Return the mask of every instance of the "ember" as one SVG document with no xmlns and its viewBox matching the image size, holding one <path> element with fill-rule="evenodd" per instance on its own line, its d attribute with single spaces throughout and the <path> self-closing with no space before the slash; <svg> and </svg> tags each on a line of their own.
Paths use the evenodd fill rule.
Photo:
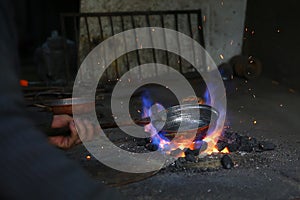
<svg viewBox="0 0 300 200">
<path fill-rule="evenodd" d="M 89 155 L 87 155 L 86 158 L 86 160 L 91 160 L 91 156 Z"/>
</svg>

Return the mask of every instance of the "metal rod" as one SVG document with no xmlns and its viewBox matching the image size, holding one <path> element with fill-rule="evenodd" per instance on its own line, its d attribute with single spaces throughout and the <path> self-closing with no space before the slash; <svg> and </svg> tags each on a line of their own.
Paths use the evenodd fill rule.
<svg viewBox="0 0 300 200">
<path fill-rule="evenodd" d="M 202 19 L 202 15 L 200 10 L 197 15 L 198 23 L 198 27 L 199 39 L 199 43 L 203 46 L 201 47 L 205 48 L 205 44 L 203 32 Z M 206 67 L 206 56 L 204 53 L 202 56 L 201 54 L 202 60 L 202 66 L 205 67 Z"/>
<path fill-rule="evenodd" d="M 164 18 L 162 14 L 160 14 L 160 17 L 161 25 L 163 29 L 165 28 L 164 23 Z M 167 43 L 166 39 L 165 30 L 163 32 L 163 37 L 165 48 L 166 49 L 167 49 Z M 168 51 L 166 50 L 165 52 L 166 58 L 166 63 L 168 67 L 169 65 L 169 60 Z M 169 67 L 167 68 L 168 72 L 170 71 Z"/>
<path fill-rule="evenodd" d="M 75 16 L 73 16 L 73 24 L 74 24 L 73 26 L 75 34 L 75 44 L 76 54 L 79 54 L 79 35 L 77 27 L 78 26 L 77 23 L 77 17 Z M 77 56 L 76 61 L 77 62 L 76 65 L 77 65 L 76 67 L 78 71 L 80 64 L 79 56 Z"/>
<path fill-rule="evenodd" d="M 158 71 L 156 63 L 157 63 L 156 54 L 155 50 L 156 49 L 152 48 L 153 61 L 155 64 L 155 73 L 157 77 L 158 75 Z M 146 15 L 146 22 L 148 27 L 151 27 L 150 22 L 149 15 Z M 151 30 L 149 30 L 150 41 L 152 46 L 154 46 L 152 36 Z"/>
<path fill-rule="evenodd" d="M 190 15 L 192 14 L 187 14 L 188 18 L 187 20 L 188 20 L 189 29 L 191 38 L 195 39 L 193 37 L 193 33 L 191 21 L 191 16 Z M 193 40 L 191 45 L 192 45 L 193 56 L 195 65 L 196 65 L 196 59 L 194 45 Z M 190 66 L 193 68 L 193 65 Z"/>
<path fill-rule="evenodd" d="M 104 41 L 103 27 L 102 26 L 101 17 L 99 16 L 97 16 L 99 26 L 99 30 L 100 34 L 101 42 Z M 104 55 L 104 64 L 106 67 L 106 53 L 105 48 L 103 49 L 104 53 L 103 51 Z M 106 80 L 107 82 L 109 79 L 109 77 L 108 72 L 109 71 L 105 70 Z"/>
<path fill-rule="evenodd" d="M 111 29 L 112 37 L 114 35 L 114 31 L 113 24 L 112 16 L 109 16 L 109 20 Z M 118 65 L 118 61 L 116 60 L 114 61 L 115 65 L 115 70 L 117 78 L 117 80 L 120 76 L 119 75 Z M 114 53 L 116 57 L 116 53 L 114 48 Z"/>
<path fill-rule="evenodd" d="M 125 54 L 126 59 L 127 67 L 126 65 L 128 72 L 130 69 L 130 65 L 128 55 L 128 53 Z M 121 25 L 122 31 L 125 31 L 124 19 L 123 16 L 119 16 L 121 17 Z M 125 35 L 124 38 L 125 50 L 127 53 L 127 45 Z"/>
<path fill-rule="evenodd" d="M 197 14 L 202 11 L 199 9 L 195 9 L 197 10 L 175 10 L 157 11 L 143 11 L 125 12 L 109 12 L 87 13 L 63 13 L 63 16 L 75 16 L 73 15 L 79 16 L 86 17 L 105 16 L 122 16 L 141 15 L 146 15 L 144 14 L 152 15 L 156 15 L 165 14 L 169 15 L 180 14 L 192 13 Z"/>
<path fill-rule="evenodd" d="M 61 27 L 63 40 L 64 52 L 65 61 L 66 69 L 65 68 L 66 75 L 66 79 L 68 85 L 70 81 L 70 66 L 68 56 L 67 40 L 65 25 L 65 20 L 63 16 L 61 14 L 60 18 L 61 22 Z"/>
<path fill-rule="evenodd" d="M 178 36 L 177 34 L 177 38 L 178 48 L 179 46 L 178 51 L 179 54 L 178 58 L 179 66 L 179 70 L 182 74 L 182 60 L 180 54 L 181 56 L 180 45 L 180 41 Z M 175 14 L 175 29 L 178 33 L 178 16 L 179 15 Z"/>
<path fill-rule="evenodd" d="M 92 48 L 91 40 L 90 35 L 89 27 L 87 19 L 87 16 L 84 17 L 86 28 L 87 33 L 89 44 L 89 50 L 93 49 Z"/>
<path fill-rule="evenodd" d="M 197 16 L 198 22 L 198 26 L 199 40 L 200 44 L 204 47 L 202 48 L 205 48 L 205 44 L 203 31 L 202 16 L 201 11 L 198 11 Z"/>
<path fill-rule="evenodd" d="M 139 52 L 140 51 L 136 50 L 137 60 L 139 66 L 141 65 L 141 62 Z M 133 17 L 133 15 L 129 16 L 131 17 L 131 21 L 133 29 L 135 29 L 134 15 Z M 136 47 L 139 48 L 138 45 L 137 41 L 138 39 L 136 33 L 136 31 L 134 31 L 134 35 L 136 43 Z M 141 67 L 139 67 L 139 74 L 141 78 L 142 71 L 141 73 Z"/>
</svg>

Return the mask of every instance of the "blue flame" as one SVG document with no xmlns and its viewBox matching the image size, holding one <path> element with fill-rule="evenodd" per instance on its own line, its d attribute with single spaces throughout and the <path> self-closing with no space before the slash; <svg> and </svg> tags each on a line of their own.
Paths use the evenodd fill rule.
<svg viewBox="0 0 300 200">
<path fill-rule="evenodd" d="M 205 104 L 210 105 L 211 103 L 210 95 L 208 90 L 207 87 L 203 97 Z"/>
<path fill-rule="evenodd" d="M 170 142 L 170 139 L 165 136 L 167 133 L 168 132 L 161 131 L 159 132 L 158 133 L 159 137 L 164 140 Z"/>
<path fill-rule="evenodd" d="M 143 112 L 143 116 L 141 117 L 147 117 L 151 116 L 151 111 L 150 109 L 153 104 L 153 101 L 148 91 L 145 91 L 142 96 L 142 100 Z"/>
<path fill-rule="evenodd" d="M 151 142 L 152 143 L 155 145 L 159 146 L 160 144 L 161 139 L 160 138 L 158 135 L 154 135 L 153 137 L 152 135 Z"/>
</svg>

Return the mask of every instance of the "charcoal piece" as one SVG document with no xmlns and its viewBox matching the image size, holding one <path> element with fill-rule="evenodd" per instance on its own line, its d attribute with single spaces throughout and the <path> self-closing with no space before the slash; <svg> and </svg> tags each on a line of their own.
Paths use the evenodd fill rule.
<svg viewBox="0 0 300 200">
<path fill-rule="evenodd" d="M 223 137 L 226 138 L 230 138 L 233 134 L 233 132 L 227 131 L 226 130 L 223 134 Z"/>
<path fill-rule="evenodd" d="M 176 168 L 181 168 L 183 165 L 183 163 L 178 160 L 177 159 L 174 163 Z"/>
<path fill-rule="evenodd" d="M 241 151 L 248 152 L 248 153 L 253 151 L 253 147 L 250 145 L 243 145 L 239 147 L 239 151 Z"/>
<path fill-rule="evenodd" d="M 190 154 L 194 156 L 198 156 L 199 154 L 200 149 L 198 149 L 192 150 L 188 148 L 186 149 L 185 150 L 185 155 L 186 155 Z"/>
<path fill-rule="evenodd" d="M 257 146 L 257 140 L 254 138 L 246 136 L 241 136 L 240 138 L 240 142 L 241 146 L 249 146 L 253 147 Z"/>
<path fill-rule="evenodd" d="M 151 143 L 151 138 L 150 137 L 148 138 L 144 138 L 144 139 L 147 144 L 150 143 Z"/>
<path fill-rule="evenodd" d="M 248 145 L 249 139 L 249 137 L 247 136 L 242 136 L 238 137 L 238 143 L 241 145 Z"/>
<path fill-rule="evenodd" d="M 256 138 L 249 138 L 249 144 L 254 147 L 257 146 L 258 143 L 257 142 Z"/>
<path fill-rule="evenodd" d="M 135 139 L 137 146 L 144 146 L 150 142 L 147 142 L 146 138 L 137 138 Z"/>
<path fill-rule="evenodd" d="M 179 157 L 177 160 L 178 162 L 185 163 L 186 161 L 187 160 L 183 157 Z"/>
<path fill-rule="evenodd" d="M 154 151 L 158 150 L 159 146 L 155 144 L 151 143 L 147 144 L 145 147 L 150 151 Z"/>
<path fill-rule="evenodd" d="M 195 162 L 196 162 L 196 160 L 195 156 L 191 154 L 187 154 L 185 158 L 186 161 Z"/>
<path fill-rule="evenodd" d="M 170 155 L 176 157 L 180 155 L 183 151 L 181 149 L 177 148 L 177 149 L 170 152 Z"/>
<path fill-rule="evenodd" d="M 231 169 L 234 165 L 233 161 L 232 160 L 228 155 L 224 155 L 221 159 L 221 163 L 224 169 Z"/>
<path fill-rule="evenodd" d="M 256 152 L 260 152 L 259 153 L 264 151 L 257 146 L 256 147 L 255 146 L 253 150 Z"/>
<path fill-rule="evenodd" d="M 193 155 L 196 156 L 198 156 L 200 152 L 200 149 L 193 149 L 195 150 L 191 150 L 193 151 Z"/>
<path fill-rule="evenodd" d="M 274 150 L 276 146 L 276 145 L 270 142 L 264 141 L 260 141 L 258 145 L 261 150 L 265 151 L 270 150 Z"/>
<path fill-rule="evenodd" d="M 240 145 L 236 143 L 232 143 L 227 145 L 228 149 L 230 152 L 234 152 L 238 150 Z"/>
<path fill-rule="evenodd" d="M 240 138 L 241 137 L 238 133 L 225 131 L 223 135 L 224 138 L 230 141 L 238 141 Z"/>
<path fill-rule="evenodd" d="M 218 150 L 218 151 L 222 151 L 228 144 L 226 142 L 219 140 L 216 145 Z"/>
</svg>

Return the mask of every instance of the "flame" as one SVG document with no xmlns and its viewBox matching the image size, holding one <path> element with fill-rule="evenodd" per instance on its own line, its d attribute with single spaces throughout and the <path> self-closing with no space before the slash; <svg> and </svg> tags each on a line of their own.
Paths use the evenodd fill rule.
<svg viewBox="0 0 300 200">
<path fill-rule="evenodd" d="M 162 152 L 162 153 L 171 154 L 173 151 L 178 149 L 183 150 L 186 148 L 193 150 L 199 148 L 199 142 L 195 141 L 191 143 L 190 138 L 183 138 L 185 137 L 180 138 L 175 141 L 171 141 L 163 135 L 165 133 L 158 132 L 154 126 L 150 123 L 144 126 L 145 132 L 151 133 L 151 142 L 159 147 L 158 150 Z M 223 132 L 223 127 L 218 130 L 214 130 L 210 133 L 208 132 L 206 136 L 202 141 L 205 141 L 207 144 L 207 148 L 202 153 L 210 155 L 214 153 L 222 153 L 226 154 L 230 152 L 227 147 L 220 151 L 218 150 L 216 145 L 220 136 Z M 164 109 L 164 108 L 161 104 L 157 103 L 153 103 L 148 92 L 147 92 L 142 96 L 142 100 L 143 108 L 142 117 L 150 117 L 152 114 L 151 108 L 156 108 L 158 112 Z M 188 97 L 182 100 L 184 102 L 193 101 L 197 98 L 199 104 L 204 104 L 211 105 L 211 97 L 207 89 L 204 94 L 203 98 L 193 97 Z M 184 151 L 178 153 L 178 155 L 173 156 L 180 157 L 185 157 Z"/>
<path fill-rule="evenodd" d="M 221 152 L 221 153 L 226 154 L 230 153 L 229 149 L 227 148 L 229 147 L 225 147 Z"/>
</svg>

